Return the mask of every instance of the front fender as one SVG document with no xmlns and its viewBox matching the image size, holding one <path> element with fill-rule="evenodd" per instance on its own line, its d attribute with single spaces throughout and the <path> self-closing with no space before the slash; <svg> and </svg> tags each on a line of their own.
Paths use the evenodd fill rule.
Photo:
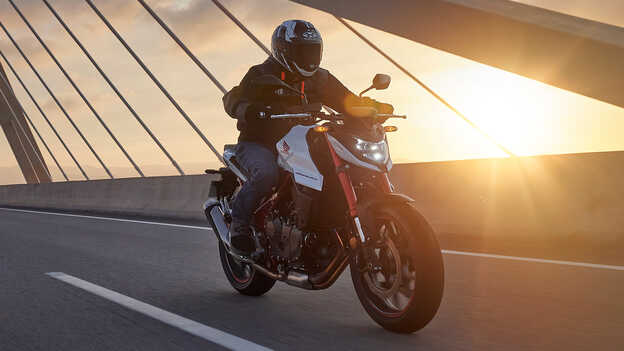
<svg viewBox="0 0 624 351">
<path fill-rule="evenodd" d="M 358 211 L 366 211 L 372 207 L 382 205 L 414 204 L 415 200 L 408 196 L 400 193 L 378 193 L 371 197 L 367 197 L 363 199 L 358 199 Z"/>
<path fill-rule="evenodd" d="M 375 227 L 374 218 L 372 212 L 376 207 L 393 206 L 403 206 L 410 210 L 416 216 L 422 217 L 414 205 L 415 205 L 415 200 L 408 196 L 400 193 L 378 193 L 373 196 L 358 201 L 357 207 L 360 220 L 363 226 L 365 233 L 369 233 L 373 231 Z"/>
</svg>

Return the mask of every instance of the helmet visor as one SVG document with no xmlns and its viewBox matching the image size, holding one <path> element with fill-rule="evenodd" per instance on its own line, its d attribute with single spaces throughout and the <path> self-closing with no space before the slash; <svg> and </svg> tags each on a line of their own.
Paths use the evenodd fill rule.
<svg viewBox="0 0 624 351">
<path fill-rule="evenodd" d="M 306 71 L 311 72 L 315 72 L 318 68 L 320 64 L 322 56 L 322 44 L 318 43 L 307 43 L 303 44 L 295 45 L 293 52 L 292 59 L 297 65 L 300 68 Z"/>
</svg>

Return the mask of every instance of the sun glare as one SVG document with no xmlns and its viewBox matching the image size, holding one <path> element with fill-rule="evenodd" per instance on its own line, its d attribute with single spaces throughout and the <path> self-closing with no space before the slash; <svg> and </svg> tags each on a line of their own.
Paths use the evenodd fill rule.
<svg viewBox="0 0 624 351">
<path fill-rule="evenodd" d="M 498 142 L 515 153 L 521 155 L 544 153 L 552 142 L 553 135 L 549 121 L 561 97 L 558 92 L 540 83 L 489 67 L 482 66 L 462 68 L 444 73 L 446 79 L 453 80 L 454 92 L 451 98 L 453 103 L 476 124 Z"/>
</svg>

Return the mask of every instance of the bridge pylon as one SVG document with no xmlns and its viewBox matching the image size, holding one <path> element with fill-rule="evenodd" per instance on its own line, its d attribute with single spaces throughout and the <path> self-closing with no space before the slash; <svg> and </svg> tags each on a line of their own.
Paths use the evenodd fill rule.
<svg viewBox="0 0 624 351">
<path fill-rule="evenodd" d="M 30 184 L 51 182 L 49 170 L 35 140 L 18 101 L 11 87 L 7 76 L 0 62 L 0 125 L 6 136 L 8 142 L 21 170 L 26 182 Z"/>
</svg>

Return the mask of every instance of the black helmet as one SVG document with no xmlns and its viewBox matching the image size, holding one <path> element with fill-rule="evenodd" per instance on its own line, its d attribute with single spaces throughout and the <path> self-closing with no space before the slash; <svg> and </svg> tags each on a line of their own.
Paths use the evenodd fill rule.
<svg viewBox="0 0 624 351">
<path fill-rule="evenodd" d="M 272 36 L 272 55 L 286 70 L 304 77 L 310 77 L 318 70 L 322 56 L 323 42 L 320 34 L 312 24 L 306 21 L 300 20 L 288 20 L 279 25 L 275 30 Z"/>
</svg>

